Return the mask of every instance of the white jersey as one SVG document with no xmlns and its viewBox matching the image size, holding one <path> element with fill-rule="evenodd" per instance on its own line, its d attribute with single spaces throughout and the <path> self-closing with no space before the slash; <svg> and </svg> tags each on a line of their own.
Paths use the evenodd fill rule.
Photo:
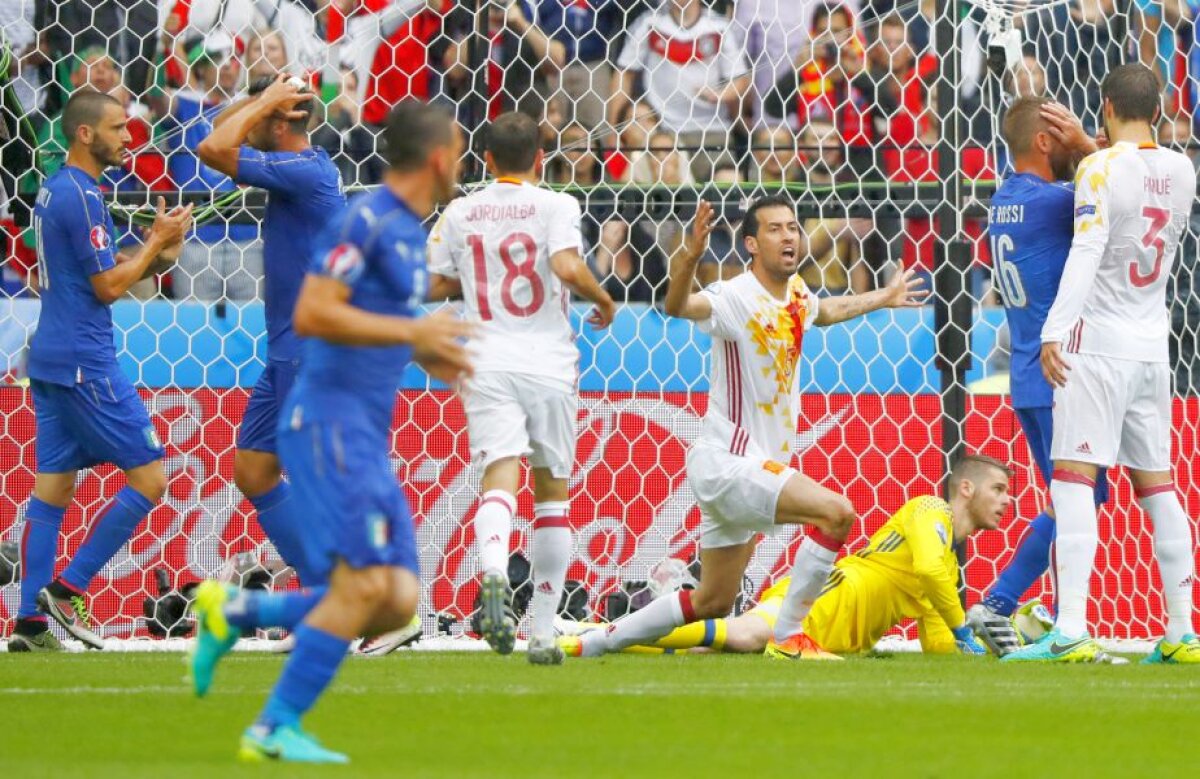
<svg viewBox="0 0 1200 779">
<path fill-rule="evenodd" d="M 698 100 L 697 96 L 702 88 L 720 89 L 729 81 L 749 73 L 749 65 L 728 19 L 707 8 L 703 9 L 698 19 L 689 27 L 682 26 L 671 13 L 666 2 L 658 9 L 646 12 L 637 18 L 628 30 L 625 43 L 616 64 L 618 69 L 643 72 L 646 100 L 661 118 L 667 129 L 677 132 L 726 132 L 731 124 L 721 115 L 721 106 L 717 103 Z"/>
<path fill-rule="evenodd" d="M 815 323 L 819 301 L 798 275 L 790 279 L 786 301 L 773 297 L 750 271 L 729 281 L 713 283 L 701 292 L 712 304 L 711 319 L 699 323 L 701 329 L 713 336 L 712 370 L 708 405 L 699 442 L 742 455 L 788 463 L 793 450 L 799 411 L 799 361 L 804 333 Z"/>
<path fill-rule="evenodd" d="M 577 377 L 578 353 L 568 315 L 569 292 L 550 267 L 551 255 L 570 248 L 582 253 L 581 210 L 575 198 L 511 179 L 499 179 L 479 191 L 451 202 L 435 227 L 429 241 L 429 272 L 460 280 L 469 321 L 478 322 L 478 334 L 467 344 L 476 372 L 495 372 L 534 375 L 574 383 Z"/>
<path fill-rule="evenodd" d="M 1063 351 L 1147 362 L 1168 363 L 1169 317 L 1164 296 L 1181 237 L 1187 225 L 1196 193 L 1196 172 L 1190 160 L 1183 154 L 1156 146 L 1121 142 L 1087 157 L 1079 167 L 1076 178 L 1074 237 L 1056 298 L 1042 330 L 1042 341 L 1063 343 Z"/>
</svg>

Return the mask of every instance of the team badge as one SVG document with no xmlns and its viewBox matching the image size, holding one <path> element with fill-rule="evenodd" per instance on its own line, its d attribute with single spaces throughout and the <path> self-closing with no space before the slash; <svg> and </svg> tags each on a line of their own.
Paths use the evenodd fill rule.
<svg viewBox="0 0 1200 779">
<path fill-rule="evenodd" d="M 98 251 L 102 251 L 108 249 L 110 244 L 110 237 L 105 227 L 101 225 L 97 225 L 90 230 L 89 237 L 91 246 Z"/>
<path fill-rule="evenodd" d="M 1091 216 L 1096 214 L 1096 205 L 1080 205 L 1075 210 L 1075 217 Z"/>
<path fill-rule="evenodd" d="M 388 522 L 386 516 L 380 513 L 374 513 L 367 518 L 369 532 L 371 545 L 377 549 L 384 549 L 388 543 Z"/>
</svg>

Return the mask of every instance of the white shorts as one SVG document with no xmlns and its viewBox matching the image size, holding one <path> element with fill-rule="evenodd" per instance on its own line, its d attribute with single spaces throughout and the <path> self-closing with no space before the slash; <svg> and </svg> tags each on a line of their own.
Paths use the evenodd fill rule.
<svg viewBox="0 0 1200 779">
<path fill-rule="evenodd" d="M 734 454 L 715 446 L 699 443 L 692 446 L 687 455 L 687 479 L 701 511 L 701 547 L 710 549 L 746 544 L 758 533 L 770 532 L 774 528 L 778 497 L 788 480 L 797 471 L 778 462 Z"/>
<path fill-rule="evenodd" d="M 1051 456 L 1054 461 L 1077 461 L 1103 466 L 1122 465 L 1144 471 L 1169 471 L 1171 467 L 1171 377 L 1168 365 L 1110 358 L 1092 354 L 1070 354 L 1066 358 L 1070 367 L 1065 387 L 1055 389 Z"/>
<path fill-rule="evenodd" d="M 465 383 L 460 393 L 466 412 L 471 457 L 483 467 L 504 458 L 527 456 L 530 467 L 547 468 L 555 478 L 570 478 L 574 466 L 578 399 L 573 384 L 535 376 L 503 373 L 479 373 Z"/>
</svg>

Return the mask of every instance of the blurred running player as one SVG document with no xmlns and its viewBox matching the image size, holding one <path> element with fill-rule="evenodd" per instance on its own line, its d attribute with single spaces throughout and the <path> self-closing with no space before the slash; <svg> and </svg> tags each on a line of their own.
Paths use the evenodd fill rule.
<svg viewBox="0 0 1200 779">
<path fill-rule="evenodd" d="M 1057 513 L 1057 615 L 1055 627 L 1041 641 L 1005 656 L 1006 661 L 1087 662 L 1100 653 L 1087 625 L 1087 604 L 1098 541 L 1094 487 L 1100 468 L 1116 464 L 1126 465 L 1140 504 L 1151 520 L 1167 611 L 1166 633 L 1146 662 L 1158 663 L 1200 663 L 1200 642 L 1193 629 L 1194 546 L 1190 524 L 1177 496 L 1171 474 L 1171 386 L 1168 345 L 1170 329 L 1164 294 L 1181 236 L 1188 223 L 1196 193 L 1196 171 L 1184 154 L 1156 146 L 1153 129 L 1160 116 L 1161 86 L 1155 73 L 1139 63 L 1113 68 L 1101 85 L 1105 129 L 1112 146 L 1084 159 L 1076 176 L 1074 237 L 1059 289 L 1042 331 L 1041 365 L 1054 391 L 1051 497 Z"/>
<path fill-rule="evenodd" d="M 775 196 L 758 199 L 748 208 L 742 225 L 743 241 L 752 259 L 748 273 L 693 293 L 696 267 L 705 250 L 712 227 L 713 209 L 702 201 L 685 242 L 673 258 L 664 309 L 671 315 L 695 321 L 713 337 L 713 372 L 708 407 L 700 436 L 687 455 L 687 479 L 701 509 L 701 580 L 697 589 L 660 597 L 641 610 L 614 622 L 606 631 L 585 634 L 576 650 L 583 656 L 596 656 L 658 639 L 680 625 L 730 613 L 758 535 L 780 524 L 808 524 L 813 529 L 799 547 L 769 651 L 778 658 L 837 659 L 805 633 L 801 624 L 825 582 L 853 522 L 855 512 L 849 500 L 790 467 L 799 406 L 799 361 L 803 336 L 810 327 L 837 323 L 883 308 L 919 306 L 926 294 L 910 270 L 896 272 L 888 286 L 866 294 L 818 299 L 796 273 L 803 258 L 802 234 L 790 199 Z"/>
<path fill-rule="evenodd" d="M 283 479 L 275 440 L 279 412 L 296 377 L 300 356 L 300 344 L 292 323 L 294 306 L 312 257 L 317 235 L 345 205 L 340 174 L 324 149 L 310 145 L 308 130 L 312 95 L 287 74 L 259 79 L 251 87 L 249 97 L 234 104 L 216 117 L 213 131 L 197 148 L 198 157 L 207 165 L 240 183 L 260 187 L 269 193 L 262 226 L 267 337 L 267 364 L 247 403 L 239 431 L 234 466 L 234 482 L 255 508 L 259 524 L 286 563 L 295 569 L 303 585 L 322 584 L 317 575 L 320 551 L 305 543 L 315 537 L 296 522 L 300 515 L 290 503 L 291 485 Z"/>
<path fill-rule="evenodd" d="M 521 458 L 525 456 L 531 468 L 535 503 L 531 554 L 533 588 L 528 660 L 536 664 L 559 664 L 564 656 L 556 644 L 553 624 L 572 550 L 567 484 L 575 461 L 579 354 L 569 316 L 570 291 L 596 304 L 589 321 L 597 329 L 610 325 L 616 306 L 584 264 L 580 207 L 576 198 L 537 187 L 543 161 L 537 123 L 524 114 L 513 112 L 501 115 L 488 127 L 484 159 L 496 180 L 479 191 L 452 202 L 432 233 L 430 244 L 431 299 L 463 295 L 469 320 L 478 324 L 477 336 L 469 343 L 475 375 L 461 386 L 472 457 L 483 469 L 481 499 L 473 522 L 481 566 L 481 624 L 484 636 L 495 651 L 507 655 L 514 647 L 516 626 L 510 608 L 511 592 L 506 573 L 511 529 L 521 479 Z"/>
<path fill-rule="evenodd" d="M 56 620 L 67 633 L 92 648 L 101 649 L 104 642 L 91 629 L 86 592 L 94 576 L 133 535 L 136 528 L 165 492 L 167 482 L 162 463 L 163 449 L 141 398 L 116 362 L 111 305 L 140 280 L 166 271 L 181 253 L 184 236 L 191 225 L 191 205 L 167 211 L 159 197 L 158 213 L 139 250 L 131 255 L 116 253 L 113 246 L 114 227 L 97 182 L 107 168 L 121 166 L 130 137 L 125 110 L 116 98 L 93 91 L 80 91 L 71 97 L 63 111 L 63 130 L 70 143 L 65 166 L 47 180 L 39 191 L 34 214 L 41 304 L 37 329 L 30 344 L 28 369 L 36 419 L 37 472 L 32 496 L 27 504 L 22 538 L 20 607 L 8 651 L 54 651 L 62 648 L 47 628 L 47 617 Z M 92 520 L 85 540 L 63 572 L 53 580 L 61 520 L 74 495 L 78 470 L 112 462 L 124 472 L 126 483 Z"/>
<path fill-rule="evenodd" d="M 985 456 L 969 455 L 958 460 L 948 481 L 949 501 L 930 495 L 911 499 L 874 534 L 865 548 L 837 562 L 803 623 L 804 632 L 831 653 L 869 652 L 886 633 L 905 619 L 915 619 L 923 652 L 981 654 L 985 651 L 965 625 L 958 593 L 959 574 L 955 546 L 979 530 L 996 529 L 1012 501 L 1009 489 L 1010 471 L 1003 463 Z M 648 647 L 635 647 L 636 652 L 668 651 L 699 647 L 716 651 L 761 652 L 770 642 L 789 582 L 786 578 L 764 592 L 757 607 L 734 619 L 710 619 L 680 627 Z M 567 647 L 580 642 L 568 637 L 562 640 Z"/>
<path fill-rule="evenodd" d="M 1050 485 L 1053 390 L 1042 374 L 1040 360 L 1042 327 L 1056 295 L 1073 236 L 1074 177 L 1077 158 L 1098 149 L 1069 110 L 1043 97 L 1024 97 L 1016 100 L 1003 117 L 1002 131 L 1016 171 L 1004 181 L 992 199 L 989 215 L 994 280 L 1004 305 L 1011 338 L 1011 402 L 1044 485 Z M 1011 619 L 1021 597 L 1049 568 L 1051 547 L 1055 536 L 1054 509 L 1049 505 L 1030 524 L 1012 558 L 980 602 L 968 610 L 968 619 L 979 638 L 999 657 L 1021 645 Z M 1099 471 L 1094 494 L 1096 505 L 1104 505 L 1108 496 L 1107 473 Z"/>
<path fill-rule="evenodd" d="M 278 450 L 294 483 L 296 508 L 306 513 L 304 528 L 323 534 L 323 568 L 317 572 L 329 587 L 269 594 L 239 594 L 230 602 L 230 592 L 217 582 L 204 582 L 196 592 L 197 639 L 190 664 L 197 694 L 207 693 L 216 663 L 231 648 L 240 632 L 270 624 L 294 629 L 295 646 L 263 711 L 242 737 L 241 759 L 345 764 L 347 756 L 324 748 L 300 727 L 301 719 L 331 682 L 353 639 L 405 627 L 414 616 L 419 588 L 414 531 L 410 510 L 390 460 L 392 417 L 402 375 L 412 358 L 438 379 L 453 382 L 470 369 L 465 350 L 455 339 L 470 332 L 468 326 L 444 314 L 418 319 L 414 317 L 427 292 L 424 220 L 454 192 L 463 145 L 462 135 L 446 110 L 413 101 L 400 103 L 391 111 L 384 131 L 389 169 L 380 188 L 355 199 L 338 225 L 332 250 L 317 255 L 299 296 L 295 314 L 295 332 L 308 339 L 300 373 L 280 417 Z"/>
</svg>

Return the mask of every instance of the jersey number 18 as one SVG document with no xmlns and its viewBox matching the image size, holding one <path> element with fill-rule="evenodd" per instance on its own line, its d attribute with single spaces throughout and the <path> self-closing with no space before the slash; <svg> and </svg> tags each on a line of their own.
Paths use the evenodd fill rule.
<svg viewBox="0 0 1200 779">
<path fill-rule="evenodd" d="M 545 299 L 545 286 L 536 272 L 537 248 L 534 238 L 525 232 L 514 232 L 502 239 L 497 246 L 498 255 L 504 267 L 504 273 L 500 285 L 500 302 L 506 312 L 515 317 L 529 317 L 540 309 Z M 483 236 L 478 234 L 467 235 L 467 241 L 472 253 L 479 315 L 482 321 L 491 321 L 493 317 L 489 296 L 489 279 Z M 517 279 L 524 279 L 528 281 L 530 300 L 524 305 L 518 304 L 512 292 Z M 519 245 L 523 251 L 523 258 L 519 262 L 514 260 L 512 249 Z"/>
</svg>

